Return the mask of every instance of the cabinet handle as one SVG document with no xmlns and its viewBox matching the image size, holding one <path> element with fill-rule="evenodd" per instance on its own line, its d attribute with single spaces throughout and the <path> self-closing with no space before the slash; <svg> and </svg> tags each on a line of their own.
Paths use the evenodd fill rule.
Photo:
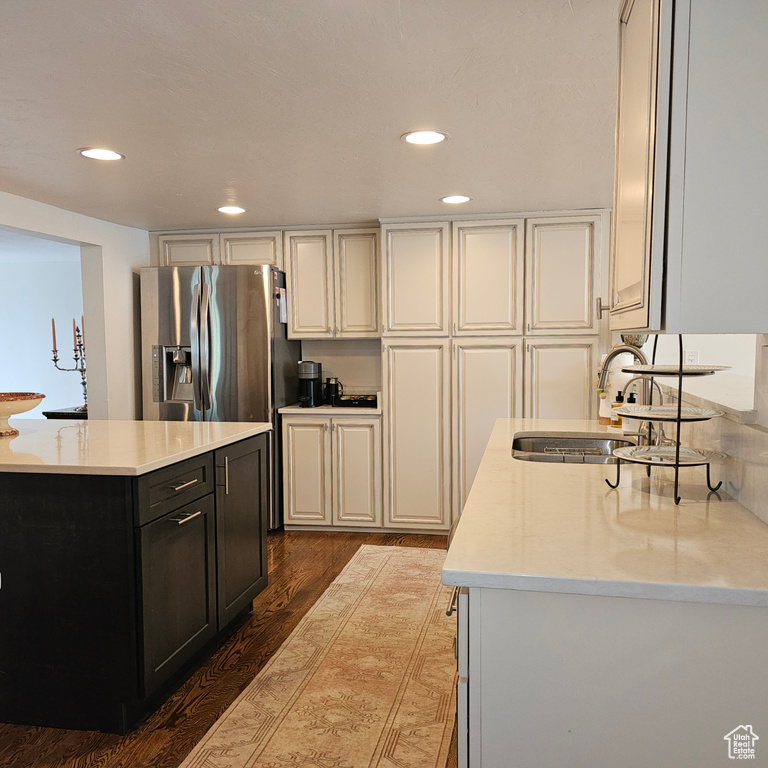
<svg viewBox="0 0 768 768">
<path fill-rule="evenodd" d="M 176 525 L 181 525 L 185 524 L 193 519 L 202 515 L 202 510 L 198 510 L 197 512 L 189 514 L 179 518 L 180 517 L 171 518 L 178 524 Z"/>
<path fill-rule="evenodd" d="M 596 312 L 598 320 L 602 319 L 603 314 L 611 310 L 611 305 L 604 305 L 602 302 L 602 298 L 598 297 L 596 300 Z"/>
<path fill-rule="evenodd" d="M 382 335 L 384 335 L 385 331 L 385 327 L 382 323 L 381 330 Z"/>
<path fill-rule="evenodd" d="M 225 479 L 225 495 L 229 495 L 229 459 L 226 455 L 224 459 Z"/>
<path fill-rule="evenodd" d="M 457 608 L 457 604 L 459 592 L 459 587 L 454 585 L 451 595 L 448 607 L 446 611 L 446 616 L 451 616 Z"/>
<path fill-rule="evenodd" d="M 173 485 L 169 486 L 174 492 L 179 492 L 196 484 L 199 482 L 199 478 L 195 478 L 180 485 L 175 486 Z"/>
</svg>

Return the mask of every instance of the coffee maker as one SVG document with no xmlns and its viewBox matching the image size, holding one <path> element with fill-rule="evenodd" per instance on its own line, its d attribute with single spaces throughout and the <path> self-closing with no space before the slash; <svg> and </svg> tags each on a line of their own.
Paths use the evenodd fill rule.
<svg viewBox="0 0 768 768">
<path fill-rule="evenodd" d="M 300 407 L 316 407 L 323 404 L 322 385 L 322 364 L 311 361 L 299 361 L 298 366 L 299 392 L 299 401 Z"/>
</svg>

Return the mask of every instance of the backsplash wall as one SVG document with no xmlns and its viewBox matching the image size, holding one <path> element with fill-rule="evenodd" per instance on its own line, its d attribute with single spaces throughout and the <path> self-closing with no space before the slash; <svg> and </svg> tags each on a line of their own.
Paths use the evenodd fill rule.
<svg viewBox="0 0 768 768">
<path fill-rule="evenodd" d="M 324 382 L 327 377 L 335 377 L 340 380 L 347 393 L 380 392 L 382 379 L 381 368 L 381 339 L 370 339 L 308 340 L 302 340 L 302 359 L 315 361 L 322 364 Z"/>
</svg>

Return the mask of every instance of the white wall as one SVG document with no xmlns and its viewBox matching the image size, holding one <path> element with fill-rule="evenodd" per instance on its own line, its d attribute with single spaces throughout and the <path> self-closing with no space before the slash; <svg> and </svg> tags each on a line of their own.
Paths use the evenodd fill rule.
<svg viewBox="0 0 768 768">
<path fill-rule="evenodd" d="M 700 364 L 726 365 L 731 366 L 730 374 L 753 377 L 755 372 L 755 344 L 756 336 L 752 334 L 730 334 L 698 335 L 691 334 L 683 336 L 684 352 L 693 351 L 698 352 L 698 360 Z M 679 356 L 678 335 L 659 335 L 656 362 L 661 363 L 677 364 Z M 643 349 L 650 361 L 652 353 L 654 337 L 650 336 Z"/>
<path fill-rule="evenodd" d="M 362 393 L 373 393 L 381 390 L 381 343 L 379 339 L 343 339 L 339 340 L 302 340 L 302 359 L 322 363 L 323 383 L 327 377 L 335 377 L 339 379 L 348 394 L 354 394 L 356 390 Z"/>
<path fill-rule="evenodd" d="M 63 367 L 74 367 L 71 319 L 76 318 L 79 327 L 83 313 L 82 286 L 79 249 L 73 246 L 59 246 L 76 252 L 77 260 L 45 262 L 39 261 L 10 261 L 7 256 L 0 263 L 0 280 L 10 289 L 5 291 L 0 307 L 0 391 L 31 391 L 47 395 L 39 407 L 25 413 L 23 418 L 43 418 L 42 411 L 83 405 L 83 396 L 80 374 L 73 372 L 63 372 L 55 370 L 52 359 L 51 316 L 57 319 L 57 341 L 59 349 L 59 364 Z"/>
<path fill-rule="evenodd" d="M 40 234 L 74 244 L 82 245 L 83 305 L 88 334 L 89 417 L 97 419 L 135 419 L 138 376 L 135 363 L 135 324 L 134 273 L 142 266 L 149 265 L 149 237 L 147 231 L 113 224 L 0 191 L 0 227 Z M 37 304 L 37 297 L 30 295 L 26 299 Z"/>
</svg>

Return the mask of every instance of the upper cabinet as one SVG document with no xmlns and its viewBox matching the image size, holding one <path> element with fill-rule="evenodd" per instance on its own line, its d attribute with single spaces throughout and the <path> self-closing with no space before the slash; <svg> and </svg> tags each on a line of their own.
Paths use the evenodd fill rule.
<svg viewBox="0 0 768 768">
<path fill-rule="evenodd" d="M 601 295 L 601 255 L 604 251 L 604 239 L 609 229 L 609 213 L 600 214 L 530 218 L 526 220 L 526 335 L 566 334 L 571 335 L 594 334 L 599 332 L 596 301 Z"/>
<path fill-rule="evenodd" d="M 233 264 L 270 264 L 282 269 L 283 262 L 282 241 L 282 232 L 278 230 L 263 231 L 216 233 L 180 233 L 162 234 L 158 236 L 158 264 L 162 266 L 187 266 Z"/>
<path fill-rule="evenodd" d="M 523 219 L 454 222 L 452 226 L 453 304 L 453 335 L 479 336 L 521 334 L 523 321 L 524 243 L 525 224 Z"/>
<path fill-rule="evenodd" d="M 286 283 L 288 291 L 288 338 L 362 338 L 379 336 L 378 305 L 378 229 L 365 228 L 344 230 L 306 230 L 284 233 Z"/>
<path fill-rule="evenodd" d="M 763 290 L 768 280 L 763 220 L 765 207 L 764 179 L 768 176 L 768 147 L 763 139 L 768 115 L 768 101 L 757 96 L 766 91 L 768 12 L 759 0 L 676 0 L 625 0 L 620 11 L 616 164 L 611 299 L 611 329 L 663 330 L 669 333 L 763 333 L 768 327 Z"/>
<path fill-rule="evenodd" d="M 383 335 L 432 336 L 449 336 L 450 329 L 450 224 L 446 222 L 428 223 L 419 222 L 406 224 L 387 224 L 382 227 L 382 289 Z"/>
</svg>

